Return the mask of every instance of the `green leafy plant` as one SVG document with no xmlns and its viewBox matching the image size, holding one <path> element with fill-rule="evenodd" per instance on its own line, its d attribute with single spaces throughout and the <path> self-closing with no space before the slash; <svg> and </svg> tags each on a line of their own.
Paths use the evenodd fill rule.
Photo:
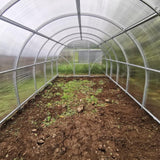
<svg viewBox="0 0 160 160">
<path fill-rule="evenodd" d="M 102 89 L 100 88 L 96 90 L 95 95 L 100 95 L 98 94 L 102 93 Z"/>
<path fill-rule="evenodd" d="M 52 86 L 53 85 L 51 81 L 50 83 L 49 81 L 48 86 Z"/>
<path fill-rule="evenodd" d="M 51 117 L 52 116 L 47 116 L 43 122 L 44 125 L 47 126 L 48 126 L 56 122 L 56 119 Z"/>
<path fill-rule="evenodd" d="M 62 94 L 58 92 L 54 94 L 56 95 L 54 96 L 60 96 Z"/>
<path fill-rule="evenodd" d="M 51 103 L 47 103 L 46 107 L 51 107 L 53 105 Z"/>
<path fill-rule="evenodd" d="M 74 115 L 74 114 L 77 112 L 69 107 L 67 107 L 67 111 L 60 115 L 66 117 Z"/>
<path fill-rule="evenodd" d="M 31 123 L 32 124 L 37 125 L 37 121 L 32 120 Z"/>
<path fill-rule="evenodd" d="M 103 85 L 104 83 L 103 79 L 102 81 L 101 79 L 99 82 L 99 85 Z"/>
<path fill-rule="evenodd" d="M 106 104 L 105 103 L 101 103 L 96 105 L 99 107 L 106 107 Z"/>
<path fill-rule="evenodd" d="M 97 104 L 98 100 L 94 95 L 91 96 L 86 98 L 86 100 L 88 103 Z"/>
</svg>

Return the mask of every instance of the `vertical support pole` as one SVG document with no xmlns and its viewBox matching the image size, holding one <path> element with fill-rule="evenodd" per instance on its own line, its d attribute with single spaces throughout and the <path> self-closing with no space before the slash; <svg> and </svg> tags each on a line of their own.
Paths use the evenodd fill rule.
<svg viewBox="0 0 160 160">
<path fill-rule="evenodd" d="M 112 79 L 112 66 L 111 55 L 109 54 L 109 50 L 107 53 L 109 57 L 110 61 L 110 76 Z"/>
<path fill-rule="evenodd" d="M 112 79 L 112 61 L 111 61 L 110 62 L 110 76 Z M 111 59 L 110 57 L 110 61 Z"/>
<path fill-rule="evenodd" d="M 128 64 L 128 58 L 126 53 L 123 47 L 116 38 L 112 39 L 114 40 L 117 45 L 118 45 L 122 52 L 125 58 L 127 65 L 127 73 L 126 86 L 126 92 L 128 92 L 129 81 L 130 75 L 130 68 Z"/>
<path fill-rule="evenodd" d="M 146 58 L 144 54 L 143 48 L 142 47 L 138 41 L 139 40 L 136 40 L 134 36 L 131 32 L 127 32 L 127 34 L 131 39 L 137 47 L 142 57 L 144 63 L 145 71 L 145 82 L 144 89 L 143 93 L 142 106 L 145 106 L 146 101 L 147 97 L 147 91 L 149 79 L 149 77 L 147 69 L 148 66 Z"/>
<path fill-rule="evenodd" d="M 73 74 L 75 77 L 75 55 L 76 53 L 74 49 L 73 54 Z"/>
<path fill-rule="evenodd" d="M 47 82 L 47 78 L 46 71 L 46 61 L 44 64 L 44 78 L 45 84 Z"/>
<path fill-rule="evenodd" d="M 58 75 L 59 74 L 58 67 L 58 59 L 56 59 L 56 74 Z"/>
<path fill-rule="evenodd" d="M 90 56 L 89 43 L 88 45 L 88 74 L 90 77 L 90 70 L 91 72 L 90 65 Z"/>
<path fill-rule="evenodd" d="M 108 74 L 108 61 L 106 59 L 106 77 Z"/>
<path fill-rule="evenodd" d="M 117 63 L 117 70 L 116 81 L 118 84 L 119 78 L 119 63 Z"/>
<path fill-rule="evenodd" d="M 115 63 L 117 64 L 117 68 L 116 81 L 118 84 L 119 76 L 119 63 Z M 118 61 L 118 59 L 117 55 L 112 47 L 111 48 L 111 49 L 114 55 L 116 60 Z"/>
<path fill-rule="evenodd" d="M 14 88 L 17 101 L 17 105 L 19 106 L 20 105 L 20 101 L 18 89 L 17 82 L 17 75 L 16 77 L 17 73 L 16 74 L 17 70 L 16 69 L 13 73 L 13 76 Z"/>
<path fill-rule="evenodd" d="M 145 106 L 146 101 L 147 97 L 147 92 L 149 80 L 149 70 L 148 72 L 146 68 L 145 70 L 145 83 L 143 95 L 142 105 Z"/>
<path fill-rule="evenodd" d="M 36 76 L 36 65 L 34 63 L 33 70 L 33 76 L 34 82 L 35 92 L 37 89 Z"/>
<path fill-rule="evenodd" d="M 110 61 L 110 77 L 112 78 L 112 61 Z M 107 56 L 108 54 L 109 60 L 111 60 L 111 55 L 110 57 L 109 51 L 111 48 L 109 48 L 109 50 L 107 48 L 106 52 Z M 108 60 L 107 63 L 108 65 Z M 108 68 L 107 71 L 108 72 Z M 106 74 L 108 75 L 108 73 Z"/>
<path fill-rule="evenodd" d="M 128 92 L 129 81 L 130 75 L 130 67 L 127 62 L 127 75 L 126 88 L 126 92 Z"/>
<path fill-rule="evenodd" d="M 51 77 L 55 76 L 54 75 L 53 70 L 53 59 L 51 62 Z"/>
<path fill-rule="evenodd" d="M 90 74 L 91 70 L 90 63 L 90 52 L 88 53 L 89 55 L 89 60 L 88 71 L 89 71 L 88 73 L 89 77 L 91 73 Z"/>
</svg>

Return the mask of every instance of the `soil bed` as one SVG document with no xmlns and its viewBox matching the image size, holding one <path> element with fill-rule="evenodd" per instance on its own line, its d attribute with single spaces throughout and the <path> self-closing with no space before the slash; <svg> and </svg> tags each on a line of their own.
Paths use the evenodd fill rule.
<svg viewBox="0 0 160 160">
<path fill-rule="evenodd" d="M 85 77 L 83 78 L 58 78 L 54 81 L 38 95 L 27 103 L 22 110 L 13 117 L 6 124 L 2 126 L 0 133 L 0 159 L 11 160 L 160 160 L 160 126 L 143 110 L 129 97 L 107 78 L 98 77 L 94 78 Z"/>
</svg>

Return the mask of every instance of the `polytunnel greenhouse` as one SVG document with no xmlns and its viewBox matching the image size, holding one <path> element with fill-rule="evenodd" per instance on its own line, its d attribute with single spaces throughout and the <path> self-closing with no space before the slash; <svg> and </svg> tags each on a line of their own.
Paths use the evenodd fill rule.
<svg viewBox="0 0 160 160">
<path fill-rule="evenodd" d="M 160 0 L 43 0 L 0 0 L 0 159 L 15 160 L 60 160 L 110 160 L 114 159 L 119 160 L 160 160 L 160 154 L 160 43 Z"/>
</svg>

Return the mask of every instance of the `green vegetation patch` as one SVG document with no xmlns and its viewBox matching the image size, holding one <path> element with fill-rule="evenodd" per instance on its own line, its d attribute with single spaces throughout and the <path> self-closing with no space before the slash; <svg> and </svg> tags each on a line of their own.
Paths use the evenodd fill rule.
<svg viewBox="0 0 160 160">
<path fill-rule="evenodd" d="M 57 119 L 69 117 L 79 113 L 78 111 L 78 107 L 83 106 L 85 110 L 84 113 L 86 113 L 85 111 L 87 110 L 91 112 L 92 114 L 97 112 L 96 106 L 99 104 L 98 99 L 96 96 L 100 94 L 102 92 L 102 88 L 94 89 L 95 82 L 87 80 L 83 80 L 79 79 L 81 80 L 72 80 L 67 82 L 63 81 L 59 81 L 55 82 L 50 90 L 56 89 L 58 91 L 53 94 L 53 97 L 58 96 L 58 98 L 55 102 L 54 100 L 53 103 L 49 102 L 46 104 L 47 109 L 48 108 L 58 107 L 62 108 L 63 112 L 55 117 L 52 117 L 49 113 L 43 121 L 43 125 L 46 126 L 48 126 L 55 123 Z M 51 93 L 47 91 L 46 91 L 44 95 L 43 96 L 44 98 L 48 98 L 48 95 L 49 97 Z M 90 106 L 95 106 L 91 108 L 90 107 Z"/>
</svg>

